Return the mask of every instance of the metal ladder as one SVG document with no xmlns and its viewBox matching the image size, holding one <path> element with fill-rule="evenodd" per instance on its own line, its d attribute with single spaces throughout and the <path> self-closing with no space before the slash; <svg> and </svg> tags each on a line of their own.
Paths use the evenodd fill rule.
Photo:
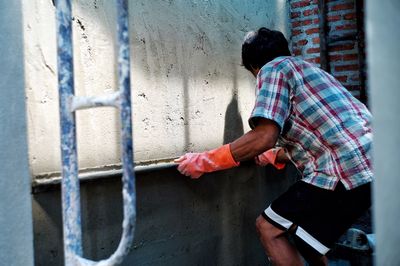
<svg viewBox="0 0 400 266">
<path fill-rule="evenodd" d="M 109 95 L 89 97 L 78 97 L 74 95 L 73 60 L 71 0 L 56 0 L 57 39 L 58 59 L 58 75 L 59 93 L 61 137 L 62 181 L 62 205 L 65 265 L 115 265 L 120 264 L 128 253 L 133 240 L 136 216 L 136 210 L 135 179 L 133 153 L 130 87 L 130 65 L 128 23 L 128 5 L 127 0 L 117 0 L 118 59 L 119 91 Z M 76 135 L 75 112 L 80 109 L 96 107 L 98 106 L 112 106 L 120 109 L 122 146 L 123 184 L 123 210 L 124 216 L 122 225 L 123 229 L 121 240 L 116 251 L 107 259 L 96 262 L 82 257 L 82 238 L 79 183 Z"/>
</svg>

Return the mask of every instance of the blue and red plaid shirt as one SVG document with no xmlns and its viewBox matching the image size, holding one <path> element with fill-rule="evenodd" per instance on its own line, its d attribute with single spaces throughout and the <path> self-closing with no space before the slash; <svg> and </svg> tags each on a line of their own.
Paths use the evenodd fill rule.
<svg viewBox="0 0 400 266">
<path fill-rule="evenodd" d="M 274 121 L 279 125 L 281 130 L 278 144 L 286 148 L 292 161 L 303 174 L 302 180 L 313 185 L 326 189 L 333 190 L 340 180 L 347 189 L 351 189 L 374 180 L 371 168 L 371 147 L 372 143 L 371 120 L 371 115 L 367 108 L 347 91 L 336 79 L 319 68 L 305 61 L 295 57 L 278 57 L 262 67 L 257 77 L 256 102 L 249 121 L 250 127 L 254 128 L 257 122 L 257 118 L 266 118 Z"/>
</svg>

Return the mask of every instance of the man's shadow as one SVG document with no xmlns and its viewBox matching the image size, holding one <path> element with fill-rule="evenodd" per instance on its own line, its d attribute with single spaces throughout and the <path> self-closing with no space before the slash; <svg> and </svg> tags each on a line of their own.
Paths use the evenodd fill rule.
<svg viewBox="0 0 400 266">
<path fill-rule="evenodd" d="M 233 93 L 232 98 L 230 102 L 227 107 L 225 115 L 225 125 L 224 130 L 223 143 L 226 144 L 231 142 L 235 140 L 244 134 L 243 121 L 239 111 L 237 91 L 235 90 Z"/>
</svg>

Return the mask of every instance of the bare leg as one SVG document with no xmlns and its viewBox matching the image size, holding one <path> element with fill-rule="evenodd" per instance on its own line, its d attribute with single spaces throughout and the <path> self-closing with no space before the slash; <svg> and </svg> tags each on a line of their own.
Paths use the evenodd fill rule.
<svg viewBox="0 0 400 266">
<path fill-rule="evenodd" d="M 295 238 L 295 242 L 298 249 L 301 254 L 310 266 L 324 266 L 328 265 L 328 260 L 326 256 L 323 256 L 314 250 L 309 246 L 297 238 Z"/>
<path fill-rule="evenodd" d="M 310 260 L 307 260 L 307 262 L 308 262 L 310 266 L 327 266 L 328 264 L 328 260 L 326 256 L 319 256 L 321 257 L 316 257 Z"/>
<path fill-rule="evenodd" d="M 265 250 L 268 257 L 273 265 L 290 265 L 292 266 L 303 265 L 303 262 L 299 252 L 287 239 L 286 232 L 278 228 L 270 223 L 263 217 L 259 216 L 256 221 L 256 227 L 262 244 Z"/>
</svg>

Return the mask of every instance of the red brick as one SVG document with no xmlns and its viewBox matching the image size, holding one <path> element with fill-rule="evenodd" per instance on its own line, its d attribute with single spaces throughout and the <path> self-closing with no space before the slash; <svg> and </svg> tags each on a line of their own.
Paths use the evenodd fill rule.
<svg viewBox="0 0 400 266">
<path fill-rule="evenodd" d="M 298 46 L 303 46 L 307 44 L 308 42 L 308 40 L 304 39 L 303 40 L 299 40 L 296 44 Z"/>
<path fill-rule="evenodd" d="M 328 14 L 327 19 L 327 21 L 330 22 L 338 21 L 342 18 L 341 17 L 340 15 L 333 15 L 329 16 Z"/>
<path fill-rule="evenodd" d="M 306 20 L 305 21 L 304 20 L 302 24 L 303 26 L 310 25 L 312 22 L 312 20 Z"/>
<path fill-rule="evenodd" d="M 357 64 L 353 64 L 351 65 L 347 65 L 335 66 L 334 70 L 338 72 L 343 71 L 347 71 L 358 70 L 358 66 Z"/>
<path fill-rule="evenodd" d="M 320 48 L 318 47 L 312 47 L 314 48 L 310 48 L 306 50 L 306 52 L 307 54 L 318 53 L 320 52 Z"/>
<path fill-rule="evenodd" d="M 343 44 L 331 46 L 329 49 L 330 52 L 337 51 L 343 51 L 350 50 L 354 49 L 355 44 L 354 43 L 350 43 L 348 44 Z"/>
<path fill-rule="evenodd" d="M 303 11 L 303 16 L 307 16 L 314 15 L 318 14 L 318 9 L 316 8 L 312 9 L 311 9 Z"/>
<path fill-rule="evenodd" d="M 292 22 L 292 27 L 295 28 L 299 27 L 300 26 L 304 26 L 309 25 L 313 22 L 312 21 L 310 18 L 309 20 L 305 20 Z"/>
<path fill-rule="evenodd" d="M 317 64 L 320 64 L 320 57 L 314 57 L 316 58 L 311 58 L 305 59 L 306 61 Z"/>
<path fill-rule="evenodd" d="M 342 83 L 346 83 L 347 82 L 347 78 L 349 77 L 346 76 L 336 76 L 334 77 Z"/>
<path fill-rule="evenodd" d="M 292 36 L 296 36 L 302 33 L 302 30 L 298 29 L 294 29 L 293 31 L 292 29 Z"/>
<path fill-rule="evenodd" d="M 329 58 L 329 60 L 333 62 L 336 61 L 341 61 L 342 59 L 342 55 L 330 55 Z"/>
<path fill-rule="evenodd" d="M 339 25 L 334 28 L 337 30 L 347 30 L 356 29 L 356 24 L 346 24 L 344 25 Z"/>
<path fill-rule="evenodd" d="M 292 3 L 291 6 L 293 8 L 305 7 L 310 5 L 310 1 L 302 0 L 304 1 L 294 2 Z"/>
<path fill-rule="evenodd" d="M 316 37 L 312 39 L 313 44 L 319 44 L 320 42 L 320 38 L 318 37 Z"/>
<path fill-rule="evenodd" d="M 343 60 L 346 61 L 357 60 L 358 58 L 358 54 L 345 54 L 347 55 L 343 55 Z"/>
<path fill-rule="evenodd" d="M 292 22 L 292 28 L 296 28 L 301 26 L 301 21 L 296 21 Z"/>
<path fill-rule="evenodd" d="M 291 12 L 291 17 L 292 19 L 300 17 L 301 13 L 302 12 Z"/>
<path fill-rule="evenodd" d="M 318 24 L 319 22 L 319 18 L 317 18 L 313 20 L 314 25 L 315 24 Z"/>
<path fill-rule="evenodd" d="M 354 9 L 354 3 L 347 3 L 343 4 L 340 4 L 332 6 L 330 9 L 332 11 L 347 10 Z"/>
<path fill-rule="evenodd" d="M 307 35 L 309 35 L 315 33 L 319 33 L 319 28 L 311 28 L 305 31 Z"/>
<path fill-rule="evenodd" d="M 356 14 L 354 13 L 347 13 L 349 14 L 345 14 L 344 17 L 345 20 L 352 20 L 356 19 Z"/>
<path fill-rule="evenodd" d="M 293 53 L 296 57 L 297 56 L 301 55 L 301 50 L 299 49 L 295 49 L 294 51 L 293 49 Z"/>
</svg>

